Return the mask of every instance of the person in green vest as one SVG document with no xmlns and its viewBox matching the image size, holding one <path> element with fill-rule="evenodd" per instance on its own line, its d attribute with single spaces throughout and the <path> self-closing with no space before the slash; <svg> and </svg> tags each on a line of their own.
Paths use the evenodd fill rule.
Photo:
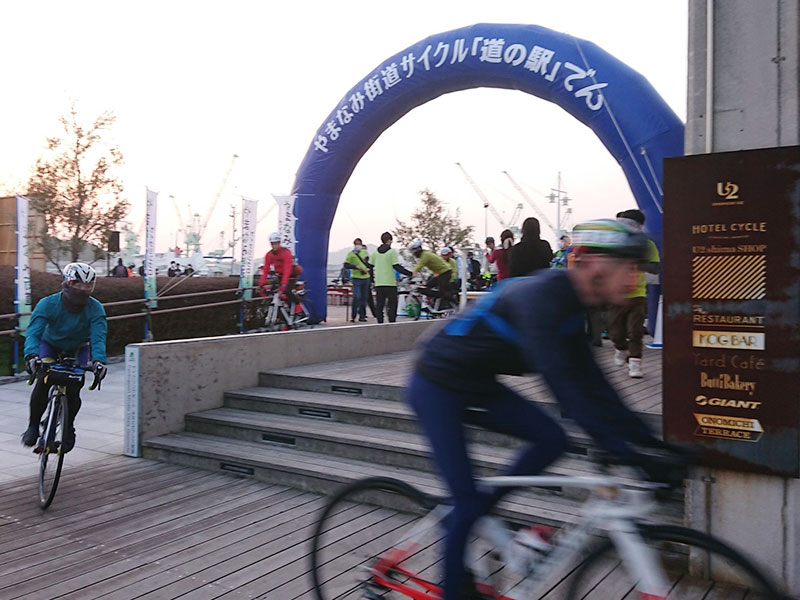
<svg viewBox="0 0 800 600">
<path fill-rule="evenodd" d="M 357 238 L 353 241 L 354 247 L 346 256 L 344 266 L 351 270 L 351 276 L 353 283 L 353 301 L 350 321 L 354 323 L 357 317 L 359 322 L 366 322 L 367 295 L 371 293 L 371 273 L 373 266 L 369 261 L 369 253 L 363 245 L 361 238 Z"/>
<path fill-rule="evenodd" d="M 451 273 L 449 284 L 449 294 L 455 298 L 458 294 L 458 277 L 459 277 L 457 260 L 454 257 L 454 252 L 451 246 L 445 246 L 440 249 L 440 254 L 450 267 Z"/>
<path fill-rule="evenodd" d="M 375 313 L 378 323 L 384 323 L 384 305 L 386 309 L 386 315 L 390 323 L 396 322 L 398 300 L 397 279 L 394 271 L 410 277 L 413 273 L 400 264 L 397 251 L 391 247 L 393 236 L 388 232 L 384 232 L 381 236 L 382 243 L 370 257 L 370 261 L 374 268 L 374 281 L 376 297 L 376 306 Z"/>
<path fill-rule="evenodd" d="M 627 363 L 630 378 L 643 378 L 642 354 L 645 318 L 647 314 L 647 301 L 645 273 L 659 274 L 660 259 L 657 247 L 653 241 L 647 238 L 647 252 L 646 261 L 640 266 L 634 290 L 628 294 L 628 300 L 624 305 L 612 306 L 609 312 L 609 335 L 615 347 L 614 364 L 621 367 Z M 641 233 L 645 223 L 645 214 L 640 209 L 631 209 L 617 213 L 617 220 Z"/>
<path fill-rule="evenodd" d="M 449 297 L 449 284 L 452 270 L 450 265 L 434 252 L 422 248 L 422 242 L 419 240 L 413 240 L 409 246 L 409 250 L 418 261 L 413 270 L 414 275 L 415 274 L 426 268 L 434 274 L 426 284 L 431 298 L 435 298 L 439 297 L 445 300 Z"/>
</svg>

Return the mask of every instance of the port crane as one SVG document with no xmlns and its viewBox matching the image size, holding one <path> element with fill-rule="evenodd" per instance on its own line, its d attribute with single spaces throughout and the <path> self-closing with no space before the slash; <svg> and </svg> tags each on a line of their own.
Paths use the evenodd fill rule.
<svg viewBox="0 0 800 600">
<path fill-rule="evenodd" d="M 552 231 L 555 236 L 556 240 L 558 240 L 562 234 L 558 230 L 539 207 L 535 203 L 514 178 L 506 171 L 502 171 L 507 177 L 518 192 L 526 201 L 537 214 L 542 222 Z M 568 215 L 573 211 L 570 207 L 566 211 Z"/>
<path fill-rule="evenodd" d="M 485 210 L 491 212 L 500 225 L 510 230 L 518 237 L 520 230 L 516 223 L 521 213 L 523 206 L 520 202 L 517 204 L 511 218 L 506 222 L 498 211 L 491 204 L 485 194 L 475 182 L 460 162 L 454 163 L 458 166 L 465 178 L 482 201 Z M 485 216 L 485 233 L 488 237 L 488 218 Z"/>
</svg>

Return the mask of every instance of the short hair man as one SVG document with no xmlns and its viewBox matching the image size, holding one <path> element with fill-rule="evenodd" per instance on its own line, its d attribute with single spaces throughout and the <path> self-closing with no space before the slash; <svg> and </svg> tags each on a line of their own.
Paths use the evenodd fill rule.
<svg viewBox="0 0 800 600">
<path fill-rule="evenodd" d="M 633 378 L 643 378 L 642 356 L 644 329 L 644 321 L 647 314 L 647 306 L 645 272 L 658 274 L 660 261 L 658 250 L 653 241 L 647 238 L 648 245 L 646 258 L 640 265 L 635 287 L 629 294 L 625 302 L 612 306 L 609 311 L 609 335 L 615 347 L 614 362 L 619 367 L 628 364 L 629 376 Z M 645 223 L 645 214 L 638 209 L 631 209 L 617 213 L 617 219 L 621 222 L 641 233 Z"/>
<path fill-rule="evenodd" d="M 354 322 L 357 317 L 359 322 L 367 322 L 366 309 L 368 302 L 368 297 L 371 293 L 371 276 L 370 272 L 374 267 L 369 261 L 369 254 L 362 242 L 361 238 L 355 238 L 353 242 L 353 248 L 347 255 L 345 259 L 344 266 L 351 270 L 351 277 L 353 285 L 353 300 L 351 316 L 351 322 Z"/>
<path fill-rule="evenodd" d="M 376 316 L 378 323 L 384 323 L 384 307 L 386 307 L 386 315 L 390 324 L 396 322 L 398 299 L 397 280 L 395 272 L 408 276 L 413 274 L 400 264 L 397 251 L 391 247 L 393 240 L 391 233 L 385 231 L 381 236 L 381 245 L 370 255 L 370 261 L 374 267 L 374 280 L 376 296 Z"/>
</svg>

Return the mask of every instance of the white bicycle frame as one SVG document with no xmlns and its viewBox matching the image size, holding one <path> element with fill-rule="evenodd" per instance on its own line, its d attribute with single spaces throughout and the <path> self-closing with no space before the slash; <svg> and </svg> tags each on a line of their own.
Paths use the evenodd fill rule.
<svg viewBox="0 0 800 600">
<path fill-rule="evenodd" d="M 437 297 L 431 305 L 429 296 L 420 291 L 420 289 L 426 286 L 421 283 L 410 283 L 409 281 L 408 286 L 407 294 L 409 298 L 413 298 L 419 302 L 421 312 L 425 311 L 429 313 L 429 315 L 438 314 L 445 312 L 440 309 L 441 297 Z M 454 306 L 453 311 L 456 310 Z"/>
<path fill-rule="evenodd" d="M 658 553 L 643 540 L 636 525 L 639 519 L 651 513 L 656 506 L 653 492 L 661 486 L 652 483 L 624 481 L 612 476 L 599 475 L 590 477 L 546 476 L 503 476 L 480 479 L 481 484 L 493 487 L 561 487 L 592 490 L 594 494 L 582 507 L 579 522 L 564 528 L 554 537 L 552 550 L 535 563 L 520 589 L 519 598 L 533 597 L 536 591 L 544 591 L 548 575 L 554 572 L 559 565 L 573 564 L 589 546 L 594 532 L 602 531 L 607 535 L 619 553 L 624 567 L 634 581 L 638 581 L 637 588 L 642 597 L 653 598 L 665 598 L 670 589 L 669 582 L 661 565 Z M 516 551 L 524 551 L 521 545 Z"/>
<path fill-rule="evenodd" d="M 666 597 L 670 589 L 668 580 L 661 565 L 658 553 L 644 541 L 637 528 L 638 519 L 651 513 L 656 505 L 652 492 L 661 487 L 654 483 L 626 481 L 611 476 L 574 477 L 573 476 L 502 476 L 479 479 L 480 484 L 493 487 L 554 487 L 591 490 L 595 494 L 583 505 L 578 523 L 562 528 L 553 538 L 551 551 L 536 559 L 523 581 L 514 589 L 514 595 L 503 595 L 505 599 L 540 597 L 550 586 L 548 579 L 561 565 L 573 565 L 591 545 L 594 534 L 601 531 L 609 538 L 619 553 L 626 570 L 637 583 L 637 589 L 641 597 L 657 599 Z M 450 510 L 448 505 L 440 505 L 428 513 L 397 545 L 402 549 L 412 548 L 430 531 L 438 526 Z M 533 552 L 518 544 L 509 544 L 512 552 Z M 489 573 L 482 572 L 474 565 L 470 565 L 485 581 L 490 579 Z M 503 557 L 508 562 L 509 554 Z"/>
<path fill-rule="evenodd" d="M 293 301 L 288 303 L 282 301 L 277 290 L 272 292 L 272 298 L 268 308 L 265 320 L 265 327 L 271 327 L 277 325 L 279 322 L 278 318 L 279 314 L 283 316 L 284 320 L 288 327 L 293 327 L 295 310 L 297 303 Z"/>
</svg>

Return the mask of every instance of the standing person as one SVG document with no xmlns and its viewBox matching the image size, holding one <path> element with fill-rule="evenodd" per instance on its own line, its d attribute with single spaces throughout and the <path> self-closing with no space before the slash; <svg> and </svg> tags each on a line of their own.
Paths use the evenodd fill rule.
<svg viewBox="0 0 800 600">
<path fill-rule="evenodd" d="M 368 303 L 367 295 L 371 294 L 370 285 L 370 273 L 372 266 L 369 262 L 369 253 L 363 245 L 361 238 L 355 238 L 353 242 L 353 249 L 346 255 L 344 266 L 351 269 L 351 276 L 353 283 L 353 301 L 350 321 L 354 323 L 357 317 L 359 322 L 366 322 L 366 308 Z"/>
<path fill-rule="evenodd" d="M 139 276 L 144 277 L 145 275 L 145 266 L 143 262 L 142 265 L 139 266 L 138 271 Z"/>
<path fill-rule="evenodd" d="M 60 356 L 67 355 L 76 358 L 81 366 L 88 365 L 91 357 L 93 370 L 100 381 L 106 375 L 106 342 L 107 324 L 105 311 L 101 303 L 91 296 L 96 282 L 96 273 L 90 265 L 83 263 L 70 263 L 63 270 L 62 291 L 42 298 L 35 307 L 25 334 L 24 357 L 28 374 L 37 374 L 35 386 L 31 394 L 29 406 L 29 426 L 22 435 L 22 443 L 29 447 L 35 445 L 39 437 L 39 424 L 47 405 L 49 388 L 43 372 L 37 372 L 38 360 L 43 359 L 56 359 Z M 75 445 L 74 419 L 81 407 L 80 388 L 68 387 L 68 419 L 63 433 L 62 452 L 69 452 Z"/>
<path fill-rule="evenodd" d="M 468 251 L 467 256 L 467 266 L 468 280 L 473 290 L 477 290 L 482 287 L 481 270 L 480 262 L 474 258 L 474 254 L 472 251 Z"/>
<path fill-rule="evenodd" d="M 569 254 L 571 253 L 571 241 L 568 235 L 562 235 L 559 241 L 559 248 L 554 255 L 550 263 L 550 267 L 553 268 L 564 269 L 568 267 Z"/>
<path fill-rule="evenodd" d="M 449 295 L 449 284 L 451 273 L 451 266 L 438 255 L 432 251 L 423 249 L 421 240 L 413 240 L 409 246 L 409 250 L 418 261 L 412 271 L 412 276 L 425 268 L 432 272 L 433 276 L 428 280 L 427 285 L 431 298 L 439 297 L 446 301 Z"/>
<path fill-rule="evenodd" d="M 172 260 L 169 266 L 167 274 L 168 274 L 168 277 L 175 277 L 179 275 L 180 273 L 180 269 L 176 262 Z"/>
<path fill-rule="evenodd" d="M 454 299 L 458 297 L 458 276 L 459 272 L 457 260 L 454 257 L 454 252 L 451 246 L 445 246 L 440 249 L 440 254 L 442 258 L 449 266 L 451 270 L 451 274 L 449 284 L 449 294 Z"/>
<path fill-rule="evenodd" d="M 627 361 L 630 378 L 643 378 L 642 355 L 644 328 L 644 322 L 647 312 L 646 283 L 645 272 L 655 274 L 659 273 L 660 259 L 658 250 L 653 241 L 648 238 L 646 261 L 641 265 L 637 275 L 636 286 L 627 296 L 627 301 L 612 306 L 609 311 L 609 335 L 615 347 L 614 362 L 616 366 L 623 366 Z M 617 214 L 617 220 L 641 233 L 645 222 L 645 214 L 640 209 L 630 209 Z"/>
<path fill-rule="evenodd" d="M 586 323 L 587 335 L 591 340 L 592 345 L 598 347 L 602 346 L 602 316 L 605 308 L 601 306 L 587 308 Z M 559 241 L 559 248 L 554 255 L 550 263 L 550 268 L 561 269 L 565 269 L 569 267 L 570 257 L 572 249 L 570 237 L 564 234 Z"/>
<path fill-rule="evenodd" d="M 496 283 L 497 279 L 497 266 L 495 263 L 489 262 L 488 257 L 495 248 L 495 242 L 494 237 L 490 236 L 485 239 L 486 249 L 483 255 L 483 268 L 482 277 L 487 287 L 490 287 Z"/>
<path fill-rule="evenodd" d="M 398 300 L 397 281 L 395 275 L 395 271 L 410 277 L 413 273 L 400 264 L 397 251 L 391 247 L 394 237 L 388 232 L 384 232 L 381 236 L 382 243 L 370 257 L 370 262 L 374 267 L 374 276 L 376 296 L 376 317 L 378 323 L 384 323 L 384 306 L 386 306 L 386 312 L 389 324 L 396 322 Z"/>
<path fill-rule="evenodd" d="M 577 260 L 569 270 L 546 270 L 533 276 L 512 280 L 437 331 L 420 349 L 406 395 L 432 448 L 434 460 L 454 503 L 445 523 L 443 600 L 479 597 L 462 564 L 470 529 L 510 489 L 480 487 L 475 480 L 467 449 L 463 422 L 526 440 L 528 444 L 506 470 L 507 475 L 536 475 L 560 456 L 568 445 L 563 429 L 541 409 L 498 381 L 499 374 L 541 373 L 561 407 L 611 455 L 637 462 L 652 479 L 678 484 L 684 471 L 673 461 L 667 469 L 665 457 L 654 457 L 641 453 L 638 448 L 658 448 L 672 459 L 672 448 L 654 438 L 646 425 L 624 405 L 595 362 L 582 330 L 582 315 L 588 305 L 621 302 L 634 285 L 637 263 L 647 247 L 645 236 L 611 219 L 589 222 L 575 227 Z M 477 523 L 484 532 L 490 522 L 483 520 Z"/>
<path fill-rule="evenodd" d="M 494 243 L 492 240 L 491 251 L 489 252 L 490 247 L 487 240 L 487 253 L 486 258 L 489 264 L 496 264 L 497 268 L 497 281 L 501 281 L 509 277 L 509 262 L 514 238 L 513 231 L 506 229 L 501 232 L 501 245 L 498 249 L 494 247 Z"/>
<path fill-rule="evenodd" d="M 522 226 L 522 240 L 512 248 L 509 266 L 509 277 L 515 277 L 529 275 L 534 271 L 548 268 L 553 257 L 552 249 L 547 241 L 540 238 L 540 223 L 534 216 L 525 219 Z"/>
<path fill-rule="evenodd" d="M 113 268 L 111 272 L 111 276 L 116 277 L 129 277 L 128 270 L 123 263 L 123 258 L 118 258 L 117 265 Z"/>
<path fill-rule="evenodd" d="M 303 311 L 299 304 L 299 300 L 292 293 L 297 280 L 297 276 L 301 270 L 293 264 L 293 258 L 290 250 L 281 246 L 280 241 L 280 235 L 276 232 L 272 232 L 269 237 L 271 248 L 266 254 L 262 271 L 258 286 L 262 289 L 266 284 L 272 267 L 277 276 L 279 281 L 279 292 L 283 299 L 291 299 L 296 303 L 295 312 L 299 313 Z"/>
</svg>

